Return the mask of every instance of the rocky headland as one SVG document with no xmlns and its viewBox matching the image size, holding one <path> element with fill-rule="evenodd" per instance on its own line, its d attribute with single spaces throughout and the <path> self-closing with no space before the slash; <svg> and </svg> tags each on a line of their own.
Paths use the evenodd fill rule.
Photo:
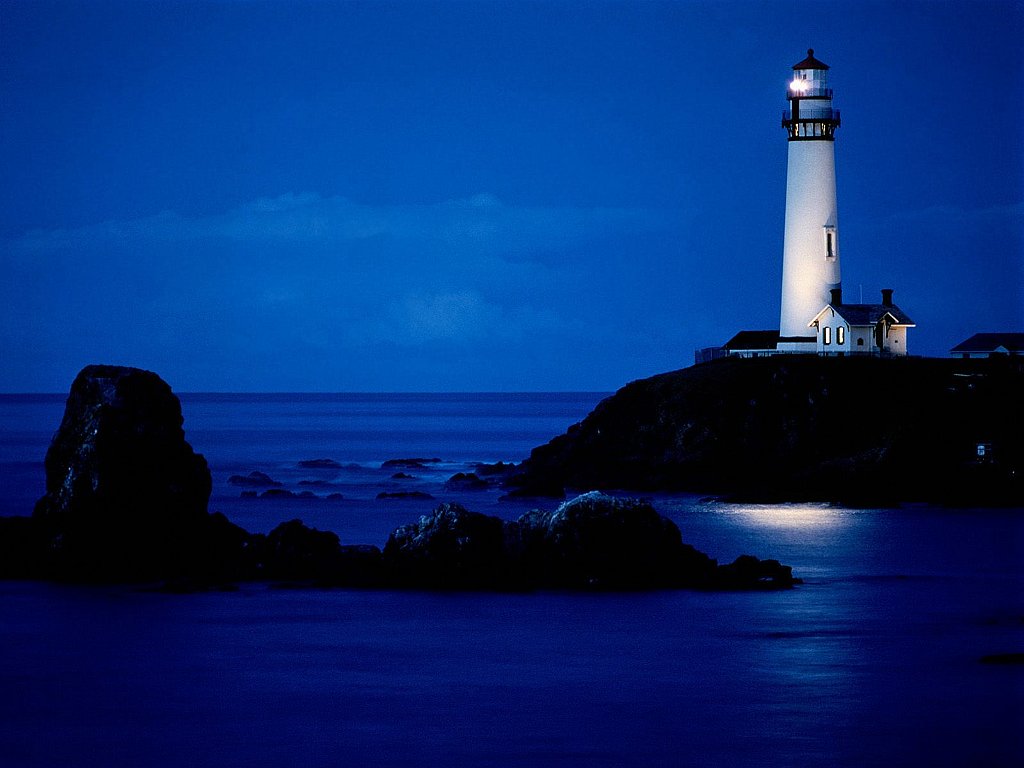
<svg viewBox="0 0 1024 768">
<path fill-rule="evenodd" d="M 505 485 L 515 495 L 559 497 L 572 488 L 694 492 L 762 502 L 821 500 L 851 504 L 890 505 L 908 501 L 961 505 L 1024 505 L 1024 361 L 1016 358 L 964 359 L 780 356 L 755 359 L 724 359 L 630 383 L 599 404 L 585 420 L 532 452 Z"/>
<path fill-rule="evenodd" d="M 383 549 L 368 544 L 343 545 L 336 533 L 309 528 L 297 520 L 284 522 L 268 534 L 252 534 L 218 514 L 206 512 L 212 481 L 207 463 L 185 440 L 180 404 L 170 387 L 152 372 L 116 366 L 88 366 L 74 379 L 63 419 L 46 456 L 46 491 L 31 517 L 0 518 L 0 577 L 84 582 L 162 583 L 167 589 L 188 590 L 249 580 L 277 583 L 380 588 L 491 590 L 573 589 L 624 590 L 671 588 L 730 589 L 779 589 L 798 583 L 788 566 L 746 555 L 724 566 L 685 543 L 677 526 L 644 501 L 588 492 L 549 511 L 532 510 L 513 522 L 472 512 L 457 504 L 442 503 L 429 515 L 393 531 Z M 228 479 L 236 485 L 267 487 L 263 495 L 283 492 L 268 475 L 253 473 Z M 393 466 L 423 465 L 436 459 L 414 459 Z"/>
</svg>

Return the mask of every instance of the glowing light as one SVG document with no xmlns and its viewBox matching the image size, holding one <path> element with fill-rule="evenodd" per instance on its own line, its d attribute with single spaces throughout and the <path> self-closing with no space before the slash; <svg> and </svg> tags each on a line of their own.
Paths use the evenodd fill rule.
<svg viewBox="0 0 1024 768">
<path fill-rule="evenodd" d="M 790 88 L 792 91 L 801 93 L 805 91 L 809 88 L 809 83 L 807 80 L 800 78 L 794 78 L 790 85 Z"/>
</svg>

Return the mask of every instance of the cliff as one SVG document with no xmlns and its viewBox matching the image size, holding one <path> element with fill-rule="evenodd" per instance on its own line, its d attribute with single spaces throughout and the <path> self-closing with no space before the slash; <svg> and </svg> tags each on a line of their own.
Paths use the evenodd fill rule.
<svg viewBox="0 0 1024 768">
<path fill-rule="evenodd" d="M 508 486 L 520 495 L 556 495 L 566 488 L 701 492 L 762 501 L 819 500 L 872 504 L 918 501 L 959 504 L 1024 505 L 1024 361 L 1014 358 L 975 360 L 910 358 L 779 356 L 754 359 L 724 359 L 632 382 L 604 401 L 582 422 L 532 452 Z"/>
</svg>

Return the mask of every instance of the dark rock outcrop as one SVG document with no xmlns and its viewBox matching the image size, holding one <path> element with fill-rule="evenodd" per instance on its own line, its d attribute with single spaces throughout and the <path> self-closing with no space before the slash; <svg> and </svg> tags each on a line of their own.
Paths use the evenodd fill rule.
<svg viewBox="0 0 1024 768">
<path fill-rule="evenodd" d="M 495 463 L 477 463 L 475 466 L 475 473 L 481 477 L 496 477 L 509 475 L 517 469 L 518 465 L 513 462 L 507 462 L 499 461 Z"/>
<path fill-rule="evenodd" d="M 707 585 L 713 577 L 716 562 L 683 542 L 679 529 L 674 523 L 656 512 L 648 501 L 616 498 L 597 492 L 591 492 L 561 504 L 552 512 L 530 511 L 509 526 L 509 539 L 524 578 L 540 586 L 582 589 L 643 589 Z"/>
<path fill-rule="evenodd" d="M 417 469 L 422 469 L 427 468 L 427 465 L 441 463 L 441 458 L 406 458 L 390 459 L 385 461 L 381 464 L 381 468 L 385 469 L 392 468 Z"/>
<path fill-rule="evenodd" d="M 376 499 L 381 500 L 430 500 L 434 498 L 431 494 L 421 491 L 396 491 L 394 492 L 381 492 L 377 494 Z"/>
<path fill-rule="evenodd" d="M 43 578 L 47 576 L 42 558 L 45 547 L 41 526 L 31 517 L 19 516 L 15 517 L 0 517 L 0 579 L 24 579 Z"/>
<path fill-rule="evenodd" d="M 46 570 L 54 576 L 79 580 L 138 580 L 186 572 L 201 566 L 210 524 L 206 507 L 211 488 L 210 472 L 204 459 L 184 439 L 180 403 L 167 384 L 153 373 L 137 369 L 112 366 L 90 366 L 82 370 L 72 384 L 63 419 L 46 455 L 46 494 L 38 501 L 33 515 L 43 541 Z"/>
<path fill-rule="evenodd" d="M 488 589 L 502 587 L 506 581 L 506 560 L 504 546 L 504 524 L 502 519 L 468 511 L 460 505 L 452 503 L 440 505 L 431 515 L 421 517 L 417 522 L 400 527 L 391 533 L 383 551 L 384 564 L 395 585 L 420 588 L 467 589 Z"/>
<path fill-rule="evenodd" d="M 310 469 L 341 469 L 342 465 L 338 462 L 332 459 L 326 458 L 319 458 L 321 459 L 303 460 L 298 462 L 298 466 L 301 468 Z"/>
<path fill-rule="evenodd" d="M 442 589 L 539 589 L 633 590 L 689 587 L 701 589 L 781 589 L 798 583 L 787 566 L 745 555 L 729 566 L 719 567 L 714 560 L 683 542 L 678 527 L 643 500 L 616 498 L 592 491 L 565 503 L 549 513 L 534 509 L 513 522 L 468 511 L 459 504 L 444 504 L 415 523 L 397 528 L 390 536 L 382 554 L 386 577 L 394 586 Z"/>
<path fill-rule="evenodd" d="M 1024 665 L 1024 653 L 1017 652 L 1015 653 L 999 653 L 982 656 L 979 660 L 982 664 L 1001 665 Z"/>
<path fill-rule="evenodd" d="M 289 489 L 279 488 L 271 488 L 260 493 L 260 498 L 269 499 L 292 499 L 297 498 L 297 494 Z"/>
<path fill-rule="evenodd" d="M 444 487 L 446 491 L 471 491 L 486 490 L 489 486 L 488 482 L 482 479 L 474 473 L 466 473 L 460 472 L 451 476 L 445 483 Z"/>
<path fill-rule="evenodd" d="M 298 518 L 279 525 L 264 537 L 253 537 L 254 547 L 257 551 L 261 574 L 264 578 L 289 581 L 306 580 L 329 581 L 339 569 L 342 553 L 339 537 L 335 533 L 307 527 Z"/>
<path fill-rule="evenodd" d="M 790 587 L 795 583 L 791 567 L 782 565 L 776 560 L 762 560 L 750 555 L 742 555 L 731 564 L 719 566 L 710 585 L 714 588 L 726 590 L 733 589 L 747 590 L 754 589 L 774 589 Z"/>
<path fill-rule="evenodd" d="M 910 501 L 964 504 L 1024 504 L 1024 361 L 1012 358 L 979 360 L 847 357 L 781 356 L 761 359 L 725 359 L 633 382 L 599 404 L 584 421 L 535 450 L 506 485 L 513 495 L 555 496 L 565 488 L 589 488 L 704 492 L 762 501 L 825 500 L 856 504 L 887 504 Z M 988 446 L 984 461 L 976 453 L 979 443 Z"/>
<path fill-rule="evenodd" d="M 249 487 L 277 487 L 283 484 L 260 471 L 253 471 L 246 475 L 233 475 L 229 477 L 227 482 L 231 485 Z"/>
</svg>

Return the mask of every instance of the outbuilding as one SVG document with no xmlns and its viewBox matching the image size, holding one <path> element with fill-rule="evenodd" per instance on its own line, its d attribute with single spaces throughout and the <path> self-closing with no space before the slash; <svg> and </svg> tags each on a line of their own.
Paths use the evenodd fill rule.
<svg viewBox="0 0 1024 768">
<path fill-rule="evenodd" d="M 994 356 L 1015 355 L 1024 354 L 1024 333 L 976 333 L 950 350 L 950 356 L 960 358 L 985 358 Z"/>
</svg>

